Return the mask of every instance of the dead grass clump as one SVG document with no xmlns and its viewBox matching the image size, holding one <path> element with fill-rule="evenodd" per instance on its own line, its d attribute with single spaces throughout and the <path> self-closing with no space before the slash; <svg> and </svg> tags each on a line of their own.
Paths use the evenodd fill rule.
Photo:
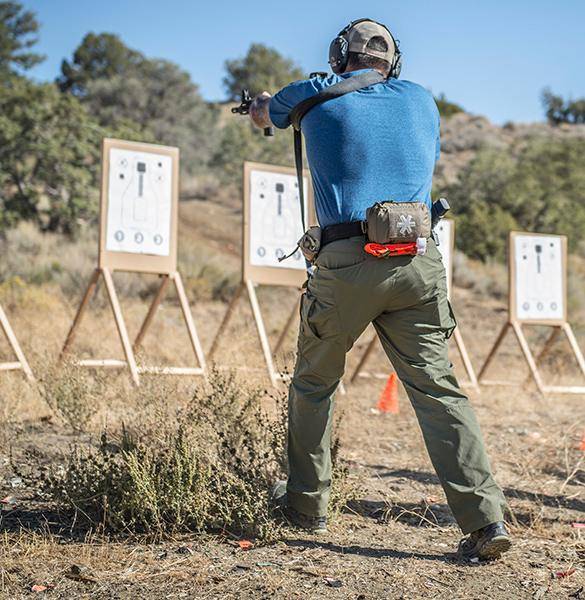
<svg viewBox="0 0 585 600">
<path fill-rule="evenodd" d="M 103 376 L 96 374 L 92 374 L 88 371 L 67 363 L 62 363 L 47 370 L 40 380 L 39 390 L 43 398 L 56 416 L 60 418 L 71 427 L 74 432 L 81 432 L 86 431 L 90 422 L 99 409 L 105 389 Z"/>
<path fill-rule="evenodd" d="M 6 232 L 0 241 L 0 254 L 4 257 L 0 269 L 0 282 L 16 277 L 28 284 L 39 285 L 47 283 L 56 283 L 67 297 L 81 293 L 87 284 L 87 280 L 95 263 L 97 251 L 97 242 L 93 233 L 82 229 L 77 241 L 69 240 L 60 235 L 52 233 L 41 233 L 33 223 L 24 222 Z"/>
</svg>

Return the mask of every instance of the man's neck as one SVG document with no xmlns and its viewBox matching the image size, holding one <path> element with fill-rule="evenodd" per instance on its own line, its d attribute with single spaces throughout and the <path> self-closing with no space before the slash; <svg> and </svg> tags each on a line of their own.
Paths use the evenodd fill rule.
<svg viewBox="0 0 585 600">
<path fill-rule="evenodd" d="M 366 70 L 373 70 L 379 73 L 384 77 L 388 77 L 386 76 L 388 75 L 381 70 L 374 67 L 367 67 L 351 65 L 351 66 L 348 65 L 343 73 L 344 74 L 353 73 L 351 72 Z"/>
</svg>

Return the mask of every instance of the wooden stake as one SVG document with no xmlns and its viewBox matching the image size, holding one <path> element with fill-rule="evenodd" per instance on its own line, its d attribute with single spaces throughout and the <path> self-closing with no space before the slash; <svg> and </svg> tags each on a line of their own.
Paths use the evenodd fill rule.
<svg viewBox="0 0 585 600">
<path fill-rule="evenodd" d="M 576 358 L 582 373 L 585 377 L 585 359 L 582 353 L 572 329 L 569 323 L 566 323 L 561 326 L 564 332 L 568 339 L 569 343 Z"/>
<path fill-rule="evenodd" d="M 59 356 L 59 361 L 63 360 L 65 355 L 68 351 L 75 337 L 78 328 L 81 322 L 90 301 L 95 291 L 101 272 L 100 268 L 96 268 L 92 274 L 87 288 L 76 314 L 72 325 L 69 331 Z"/>
<path fill-rule="evenodd" d="M 454 339 L 458 349 L 460 356 L 469 379 L 469 385 L 474 388 L 476 392 L 480 393 L 480 390 L 475 372 L 459 329 L 456 327 L 454 331 Z M 461 384 L 465 385 L 466 381 Z"/>
<path fill-rule="evenodd" d="M 170 280 L 169 275 L 161 275 L 162 279 L 161 284 L 150 306 L 147 314 L 133 345 L 134 352 L 137 352 L 147 331 L 162 300 Z"/>
<path fill-rule="evenodd" d="M 522 351 L 538 389 L 542 395 L 544 393 L 544 386 L 537 366 L 521 327 L 520 323 L 514 321 L 511 325 L 520 345 Z"/>
<path fill-rule="evenodd" d="M 22 369 L 22 364 L 19 362 L 2 362 L 4 363 L 0 363 L 0 371 L 5 371 L 18 370 Z"/>
<path fill-rule="evenodd" d="M 208 359 L 211 361 L 218 347 L 220 338 L 230 322 L 236 306 L 240 299 L 245 286 L 241 282 L 234 294 L 226 312 L 218 329 L 214 338 L 210 349 L 208 353 Z"/>
<path fill-rule="evenodd" d="M 103 268 L 102 273 L 104 280 L 107 293 L 114 316 L 115 321 L 118 332 L 123 348 L 127 363 L 130 370 L 132 379 L 135 385 L 139 386 L 139 375 L 137 366 L 127 330 L 119 302 L 110 270 L 107 268 Z"/>
<path fill-rule="evenodd" d="M 33 374 L 11 326 L 5 313 L 0 305 L 0 325 L 18 361 L 19 362 L 9 362 L 0 364 L 0 370 L 11 370 L 22 369 L 22 370 L 29 381 L 33 382 L 34 378 Z"/>
<path fill-rule="evenodd" d="M 472 386 L 476 392 L 481 393 L 478 380 L 462 337 L 457 327 L 454 332 L 454 339 L 465 369 L 469 378 L 469 382 L 461 382 L 462 386 Z M 365 373 L 361 373 L 363 368 L 375 347 L 378 337 L 375 333 L 359 361 L 350 379 L 350 383 L 354 384 L 358 377 L 362 376 L 364 377 L 369 376 Z M 388 375 L 386 373 L 380 374 L 372 374 L 371 376 L 382 379 L 387 379 Z"/>
<path fill-rule="evenodd" d="M 273 386 L 276 387 L 279 378 L 277 373 L 275 371 L 268 338 L 259 305 L 255 290 L 255 286 L 253 282 L 248 279 L 246 286 L 252 310 L 256 324 L 257 330 L 269 375 Z"/>
<path fill-rule="evenodd" d="M 375 346 L 378 338 L 377 333 L 374 333 L 374 335 L 363 354 L 350 379 L 350 384 L 354 384 L 361 371 L 363 367 L 367 361 Z M 387 378 L 386 374 L 383 378 Z"/>
<path fill-rule="evenodd" d="M 553 326 L 553 330 L 545 343 L 541 351 L 536 358 L 535 361 L 538 366 L 541 362 L 548 353 L 550 349 L 555 342 L 558 336 L 562 329 L 560 326 Z M 523 386 L 527 385 L 531 378 L 531 374 L 529 374 L 524 382 Z"/>
<path fill-rule="evenodd" d="M 507 333 L 510 326 L 511 326 L 510 322 L 506 322 L 500 332 L 495 342 L 479 372 L 478 376 L 478 380 L 480 384 L 484 384 L 483 378 L 498 349 L 503 341 Z"/>
<path fill-rule="evenodd" d="M 585 386 L 551 386 L 545 385 L 538 368 L 538 364 L 551 348 L 561 330 L 566 334 L 581 371 L 585 377 L 585 360 L 569 323 L 553 324 L 549 326 L 555 327 L 536 359 L 534 358 L 522 329 L 522 323 L 518 321 L 510 321 L 503 328 L 488 356 L 479 374 L 479 383 L 483 385 L 506 386 L 521 386 L 522 384 L 507 380 L 487 380 L 483 377 L 487 367 L 496 353 L 508 328 L 512 327 L 521 349 L 524 358 L 528 365 L 530 373 L 524 385 L 531 379 L 534 380 L 539 392 L 543 395 L 548 393 L 571 394 L 585 394 Z M 541 322 L 536 325 L 546 325 Z"/>
<path fill-rule="evenodd" d="M 194 324 L 181 278 L 178 272 L 161 275 L 162 279 L 161 284 L 151 304 L 133 345 L 130 346 L 129 338 L 110 269 L 104 268 L 95 271 L 84 296 L 66 340 L 60 358 L 62 359 L 72 342 L 78 327 L 101 275 L 103 276 L 108 296 L 126 359 L 126 361 L 115 359 L 85 359 L 75 362 L 79 366 L 98 368 L 112 368 L 129 367 L 134 384 L 139 385 L 139 373 L 154 374 L 181 375 L 205 375 L 206 368 L 204 354 Z M 137 366 L 134 352 L 139 348 L 150 326 L 171 279 L 175 285 L 183 317 L 187 328 L 189 339 L 199 365 L 198 367 L 177 367 Z"/>
<path fill-rule="evenodd" d="M 188 331 L 188 333 L 192 348 L 198 361 L 200 367 L 204 372 L 206 369 L 205 356 L 197 333 L 188 301 L 179 272 L 175 272 L 171 276 L 175 285 L 185 323 Z"/>
<path fill-rule="evenodd" d="M 284 327 L 279 337 L 273 352 L 274 355 L 277 355 L 283 344 L 295 318 L 299 312 L 300 299 L 295 302 Z"/>
</svg>

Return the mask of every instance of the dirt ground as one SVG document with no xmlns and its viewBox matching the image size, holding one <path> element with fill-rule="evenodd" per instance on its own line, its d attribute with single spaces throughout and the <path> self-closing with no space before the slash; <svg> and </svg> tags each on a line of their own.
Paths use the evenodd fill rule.
<svg viewBox="0 0 585 600">
<path fill-rule="evenodd" d="M 140 539 L 111 541 L 97 536 L 82 538 L 72 523 L 65 523 L 40 493 L 34 464 L 58 464 L 73 443 L 91 443 L 104 425 L 123 418 L 123 400 L 99 407 L 89 434 L 75 434 L 53 415 L 38 393 L 16 373 L 0 373 L 0 597 L 95 598 L 413 598 L 585 598 L 585 454 L 578 448 L 585 430 L 583 396 L 539 396 L 531 386 L 522 387 L 527 371 L 512 340 L 508 340 L 493 368 L 495 375 L 519 382 L 516 387 L 469 390 L 484 432 L 495 473 L 510 503 L 509 524 L 515 540 L 514 548 L 498 563 L 462 565 L 453 555 L 460 537 L 427 456 L 415 417 L 401 388 L 399 415 L 379 415 L 374 408 L 385 382 L 375 378 L 361 378 L 336 399 L 341 412 L 342 455 L 357 490 L 356 499 L 332 522 L 329 535 L 317 538 L 289 529 L 280 541 L 243 550 L 236 539 L 208 535 L 183 537 L 155 544 L 142 543 Z M 55 357 L 73 316 L 76 300 L 42 287 L 28 289 L 16 307 L 6 307 L 35 368 L 40 374 Z M 467 290 L 456 289 L 454 301 L 462 333 L 475 366 L 479 367 L 505 318 L 504 303 L 475 296 Z M 145 343 L 144 355 L 153 360 L 188 364 L 192 360 L 175 301 L 165 302 Z M 250 377 L 269 385 L 262 375 L 262 360 L 248 308 L 243 307 L 237 314 L 227 343 L 222 344 L 218 357 L 220 364 L 256 369 Z M 88 315 L 73 349 L 77 355 L 121 356 L 107 304 L 101 302 Z M 296 299 L 294 290 L 261 290 L 260 303 L 267 311 L 267 328 L 274 343 Z M 563 343 L 557 344 L 543 367 L 548 382 L 579 382 L 579 376 Z M 223 302 L 193 302 L 193 315 L 207 350 L 226 307 Z M 143 301 L 122 299 L 130 333 L 135 333 L 147 307 Z M 351 374 L 372 333 L 367 331 L 349 356 L 347 373 Z M 290 367 L 294 354 L 295 331 L 290 332 L 278 364 Z M 366 370 L 387 376 L 390 371 L 378 348 Z M 529 338 L 536 352 L 545 340 L 545 331 L 536 330 Z M 454 346 L 452 358 L 461 381 L 466 378 Z M 584 330 L 576 328 L 581 346 L 585 346 Z M 0 359 L 8 355 L 0 340 Z M 110 375 L 119 382 L 124 373 Z"/>
</svg>

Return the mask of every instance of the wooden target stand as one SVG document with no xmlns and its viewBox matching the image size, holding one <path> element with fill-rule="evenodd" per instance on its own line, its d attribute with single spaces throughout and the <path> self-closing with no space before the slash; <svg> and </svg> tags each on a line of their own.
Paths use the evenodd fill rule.
<svg viewBox="0 0 585 600">
<path fill-rule="evenodd" d="M 281 348 L 298 312 L 301 294 L 292 309 L 273 350 L 270 343 L 256 291 L 259 285 L 293 287 L 300 290 L 307 277 L 304 260 L 302 269 L 289 267 L 294 258 L 289 259 L 280 264 L 275 261 L 265 265 L 260 260 L 252 258 L 260 245 L 266 240 L 267 253 L 273 250 L 274 244 L 264 230 L 263 216 L 253 209 L 253 203 L 264 196 L 273 193 L 272 184 L 281 178 L 286 189 L 296 183 L 296 171 L 291 168 L 258 163 L 244 162 L 243 183 L 242 280 L 235 293 L 224 316 L 208 353 L 208 361 L 212 360 L 239 304 L 245 294 L 249 302 L 268 375 L 273 386 L 277 386 L 279 381 L 288 380 L 289 376 L 278 371 L 275 367 L 273 357 Z M 309 222 L 314 222 L 313 193 L 307 172 L 304 172 L 306 207 L 305 214 L 309 216 Z M 290 239 L 283 242 L 283 251 L 290 252 L 300 236 L 297 231 Z M 256 189 L 259 175 L 265 175 L 266 191 Z M 290 221 L 300 223 L 300 214 Z M 291 206 L 298 208 L 298 198 Z"/>
<path fill-rule="evenodd" d="M 35 380 L 31 369 L 11 326 L 7 316 L 0 304 L 0 326 L 17 360 L 13 362 L 0 362 L 0 371 L 22 370 L 25 376 L 31 383 Z"/>
<path fill-rule="evenodd" d="M 139 386 L 140 374 L 191 375 L 204 375 L 206 371 L 205 359 L 180 274 L 177 270 L 177 247 L 179 152 L 177 148 L 108 139 L 104 139 L 102 147 L 102 182 L 101 189 L 99 259 L 78 309 L 60 354 L 60 360 L 64 359 L 72 344 L 87 308 L 96 291 L 100 277 L 103 280 L 124 354 L 126 360 L 108 359 L 89 359 L 74 361 L 77 366 L 87 367 L 128 368 L 134 383 Z M 198 367 L 175 367 L 139 366 L 135 357 L 171 282 L 175 287 L 190 342 Z M 159 275 L 161 282 L 135 339 L 131 343 L 112 275 L 116 271 Z M 156 227 L 150 237 L 156 240 L 158 236 L 168 236 L 168 245 L 158 254 L 140 253 L 116 238 L 119 231 L 134 235 L 134 243 L 143 243 L 147 235 L 140 232 L 141 223 L 150 221 Z M 128 201 L 135 203 L 132 211 L 124 216 Z M 116 188 L 122 174 L 126 177 L 123 188 Z M 112 239 L 116 239 L 125 251 L 118 249 Z M 142 218 L 133 223 L 139 209 Z M 155 203 L 144 209 L 141 202 Z M 136 242 L 138 233 L 143 236 L 140 242 Z M 150 193 L 147 185 L 155 186 Z M 121 197 L 116 194 L 123 189 Z"/>
<path fill-rule="evenodd" d="M 450 300 L 452 287 L 452 257 L 454 252 L 455 230 L 455 225 L 453 219 L 442 219 L 437 226 L 440 240 L 439 249 L 443 257 L 447 274 L 447 281 L 448 295 Z M 460 382 L 462 386 L 473 388 L 478 393 L 480 393 L 480 389 L 475 371 L 461 333 L 457 326 L 452 334 L 464 368 L 466 372 L 468 379 Z M 381 379 L 387 379 L 388 375 L 385 373 L 376 373 L 362 372 L 378 341 L 378 337 L 375 332 L 358 363 L 350 379 L 350 383 L 355 383 L 359 377 L 373 377 Z M 446 247 L 446 252 L 441 249 Z"/>
<path fill-rule="evenodd" d="M 565 334 L 583 376 L 585 377 L 585 359 L 567 317 L 567 236 L 544 235 L 510 232 L 508 258 L 509 280 L 509 302 L 508 319 L 501 330 L 480 371 L 478 379 L 481 386 L 516 386 L 520 383 L 525 385 L 532 379 L 542 396 L 549 393 L 570 394 L 585 394 L 585 386 L 556 386 L 546 385 L 539 370 L 539 364 L 549 352 L 561 333 Z M 519 248 L 517 244 L 521 237 L 528 238 L 533 237 L 554 239 L 560 241 L 560 254 L 557 268 L 561 277 L 560 299 L 562 303 L 559 316 L 554 318 L 527 318 L 520 313 L 519 306 L 524 296 L 519 289 L 521 275 L 517 263 Z M 506 379 L 495 380 L 485 378 L 486 372 L 496 355 L 509 330 L 513 332 L 518 342 L 523 357 L 529 368 L 529 377 L 522 382 L 513 382 Z M 553 328 L 539 354 L 535 357 L 531 350 L 523 329 L 524 326 L 545 326 Z"/>
</svg>

